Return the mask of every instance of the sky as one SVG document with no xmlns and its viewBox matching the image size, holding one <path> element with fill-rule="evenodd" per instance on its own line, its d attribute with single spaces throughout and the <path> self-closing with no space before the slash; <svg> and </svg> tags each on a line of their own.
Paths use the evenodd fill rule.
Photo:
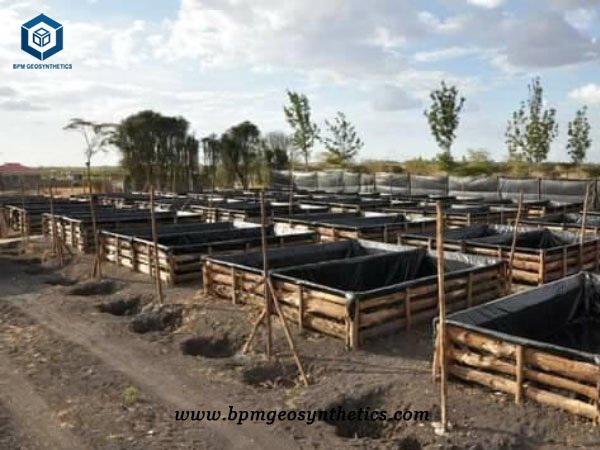
<svg viewBox="0 0 600 450">
<path fill-rule="evenodd" d="M 527 96 L 527 85 L 534 76 L 541 76 L 547 106 L 556 108 L 560 134 L 551 149 L 550 160 L 569 160 L 565 149 L 567 125 L 577 109 L 587 104 L 594 140 L 587 160 L 600 163 L 600 0 L 217 0 L 56 0 L 40 1 L 0 0 L 0 162 L 16 162 L 36 166 L 82 166 L 84 162 L 82 136 L 62 130 L 71 117 L 115 123 L 144 108 L 187 118 L 196 137 L 222 132 L 241 121 L 252 120 L 263 131 L 289 131 L 282 109 L 287 88 L 305 93 L 310 100 L 315 121 L 321 125 L 341 110 L 354 125 L 365 144 L 358 159 L 404 160 L 417 157 L 432 158 L 438 151 L 423 114 L 430 92 L 444 80 L 457 86 L 466 100 L 452 153 L 461 158 L 469 149 L 486 149 L 495 160 L 507 159 L 504 132 L 510 115 Z M 40 62 L 20 49 L 20 26 L 42 12 L 64 26 L 64 49 L 44 62 L 72 65 L 72 70 L 14 70 L 13 65 Z M 119 156 L 115 150 L 94 159 L 93 164 L 118 164 Z"/>
</svg>

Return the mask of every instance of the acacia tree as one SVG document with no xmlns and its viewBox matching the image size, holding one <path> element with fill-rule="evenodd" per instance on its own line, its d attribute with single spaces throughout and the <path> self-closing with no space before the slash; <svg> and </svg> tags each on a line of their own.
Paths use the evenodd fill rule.
<svg viewBox="0 0 600 450">
<path fill-rule="evenodd" d="M 547 158 L 551 144 L 558 134 L 558 125 L 556 121 L 556 110 L 552 108 L 544 108 L 543 89 L 539 78 L 534 78 L 528 86 L 529 94 L 528 99 L 522 102 L 520 108 L 513 113 L 506 130 L 506 141 L 510 158 L 515 159 L 524 158 L 528 163 L 530 172 L 533 164 L 542 162 Z"/>
<path fill-rule="evenodd" d="M 289 105 L 284 107 L 284 113 L 289 124 L 293 131 L 292 138 L 292 143 L 297 150 L 301 153 L 304 158 L 305 165 L 308 166 L 308 162 L 310 158 L 311 151 L 319 135 L 319 129 L 317 125 L 311 121 L 311 108 L 308 99 L 306 95 L 291 91 L 287 91 Z"/>
<path fill-rule="evenodd" d="M 85 144 L 84 151 L 88 189 L 91 196 L 91 161 L 94 156 L 101 152 L 106 152 L 111 140 L 112 134 L 114 130 L 114 125 L 106 123 L 97 123 L 78 118 L 72 118 L 63 129 L 67 131 L 74 131 L 80 133 L 84 139 Z"/>
<path fill-rule="evenodd" d="M 204 161 L 204 166 L 208 168 L 207 174 L 210 179 L 211 191 L 214 192 L 215 188 L 217 168 L 220 160 L 220 140 L 214 133 L 201 139 Z"/>
<path fill-rule="evenodd" d="M 189 133 L 189 123 L 183 117 L 168 117 L 153 111 L 148 110 L 137 113 L 126 118 L 117 126 L 112 138 L 112 143 L 120 150 L 122 157 L 121 164 L 128 172 L 135 187 L 139 189 L 153 184 L 159 188 L 168 187 L 175 191 L 179 188 L 190 188 L 198 175 L 198 163 L 199 141 Z"/>
<path fill-rule="evenodd" d="M 567 149 L 574 165 L 580 165 L 584 160 L 588 150 L 591 146 L 591 141 L 590 132 L 591 128 L 587 116 L 587 107 L 585 106 L 576 112 L 575 118 L 568 124 L 568 136 Z"/>
<path fill-rule="evenodd" d="M 332 123 L 326 119 L 325 123 L 329 136 L 324 137 L 322 141 L 326 148 L 325 161 L 330 164 L 336 165 L 345 166 L 353 160 L 363 146 L 363 142 L 359 137 L 354 127 L 346 118 L 345 113 L 338 112 Z"/>
<path fill-rule="evenodd" d="M 260 155 L 260 132 L 258 127 L 249 121 L 245 121 L 228 129 L 222 136 L 220 142 L 220 152 L 221 158 L 226 174 L 232 176 L 234 180 L 239 181 L 243 188 L 247 189 L 249 185 L 251 172 Z"/>
<path fill-rule="evenodd" d="M 465 97 L 459 97 L 459 93 L 456 86 L 448 86 L 443 80 L 439 89 L 433 90 L 430 94 L 431 106 L 423 112 L 428 121 L 432 134 L 442 151 L 438 155 L 439 163 L 443 170 L 449 170 L 452 166 L 454 161 L 451 152 L 451 147 L 456 136 L 456 131 L 459 124 L 459 115 L 463 107 L 465 101 Z"/>
</svg>

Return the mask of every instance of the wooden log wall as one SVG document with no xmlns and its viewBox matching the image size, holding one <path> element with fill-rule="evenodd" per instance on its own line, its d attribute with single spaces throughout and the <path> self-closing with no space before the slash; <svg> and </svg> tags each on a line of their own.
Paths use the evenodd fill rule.
<svg viewBox="0 0 600 450">
<path fill-rule="evenodd" d="M 357 348 L 368 339 L 395 333 L 401 330 L 410 330 L 412 326 L 429 321 L 437 315 L 437 280 L 432 280 L 422 285 L 403 288 L 397 292 L 367 299 L 358 299 L 352 309 L 348 307 L 345 297 L 288 281 L 279 280 L 274 275 L 273 280 L 276 294 L 286 316 L 301 328 L 306 328 L 344 340 L 349 348 Z M 500 264 L 492 266 L 473 269 L 467 273 L 449 274 L 446 278 L 445 289 L 449 311 L 455 311 L 498 298 L 506 295 L 506 265 Z M 262 303 L 264 287 L 261 274 L 206 260 L 203 267 L 203 279 L 205 292 L 231 299 L 233 303 L 240 302 Z"/>
<path fill-rule="evenodd" d="M 564 204 L 566 205 L 557 206 L 549 205 L 545 206 L 541 205 L 532 205 L 527 207 L 526 211 L 526 217 L 531 218 L 539 218 L 549 214 L 565 213 L 580 213 L 583 207 L 582 203 Z"/>
<path fill-rule="evenodd" d="M 565 231 L 573 233 L 580 233 L 581 229 L 581 225 L 579 224 L 556 223 L 544 222 L 542 223 L 525 220 L 520 221 L 524 226 L 531 227 L 545 228 L 551 231 Z M 587 224 L 585 228 L 586 235 L 590 234 L 596 236 L 600 235 L 600 227 Z"/>
<path fill-rule="evenodd" d="M 320 242 L 330 242 L 349 239 L 362 239 L 390 243 L 397 243 L 399 237 L 404 233 L 414 233 L 431 231 L 435 229 L 435 222 L 429 221 L 420 221 L 416 222 L 395 223 L 388 226 L 368 229 L 359 229 L 355 230 L 329 226 L 310 226 L 306 227 L 317 232 Z"/>
<path fill-rule="evenodd" d="M 453 324 L 447 324 L 447 351 L 448 371 L 450 375 L 467 382 L 476 383 L 497 391 L 502 391 L 515 397 L 515 402 L 519 403 L 525 398 L 546 405 L 562 409 L 576 415 L 599 421 L 599 406 L 598 384 L 600 380 L 599 368 L 593 364 L 525 346 L 504 341 L 496 337 L 468 330 Z"/>
<path fill-rule="evenodd" d="M 459 228 L 475 224 L 508 224 L 516 218 L 517 211 L 512 209 L 497 211 L 475 212 L 461 212 L 451 213 L 446 211 L 444 214 L 444 221 L 447 228 Z M 385 212 L 392 212 L 408 214 L 419 214 L 425 217 L 435 217 L 435 211 L 423 210 L 411 208 L 406 209 L 394 208 L 384 209 Z"/>
<path fill-rule="evenodd" d="M 580 249 L 580 244 L 576 243 L 549 250 L 541 249 L 533 249 L 529 250 L 521 249 L 515 252 L 513 262 L 513 280 L 519 284 L 540 285 L 576 273 L 582 270 L 596 271 L 600 270 L 600 239 L 594 239 L 584 242 L 582 253 Z M 463 242 L 444 242 L 445 250 L 500 258 L 508 262 L 510 255 L 510 246 L 481 246 L 475 243 Z M 435 248 L 435 241 L 433 237 L 407 236 L 401 236 L 399 243 L 406 245 L 419 246 L 431 249 Z"/>
<path fill-rule="evenodd" d="M 100 242 L 103 256 L 105 260 L 131 269 L 135 271 L 155 277 L 153 242 L 109 233 L 100 233 Z M 219 253 L 219 247 L 212 248 L 209 244 L 206 249 L 184 253 L 177 253 L 165 246 L 160 246 L 158 254 L 159 262 L 159 268 L 161 280 L 171 285 L 201 278 L 202 270 L 201 256 Z M 314 239 L 308 237 L 300 239 L 294 235 L 280 236 L 276 243 L 269 245 L 276 246 L 287 246 L 314 243 Z M 236 250 L 226 250 L 227 254 L 243 253 L 260 248 L 260 241 L 252 242 L 240 243 Z"/>
</svg>

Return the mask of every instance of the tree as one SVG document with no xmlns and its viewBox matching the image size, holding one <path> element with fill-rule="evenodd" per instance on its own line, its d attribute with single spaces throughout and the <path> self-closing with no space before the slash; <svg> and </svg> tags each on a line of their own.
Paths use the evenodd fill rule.
<svg viewBox="0 0 600 450">
<path fill-rule="evenodd" d="M 338 112 L 332 123 L 326 119 L 325 123 L 329 136 L 324 137 L 322 141 L 326 148 L 325 161 L 330 164 L 336 165 L 345 166 L 355 158 L 359 151 L 363 146 L 363 141 L 359 138 L 354 126 L 347 120 L 344 113 Z"/>
<path fill-rule="evenodd" d="M 204 165 L 208 168 L 207 172 L 210 179 L 211 190 L 214 192 L 215 188 L 217 169 L 220 158 L 221 147 L 219 138 L 214 134 L 207 136 L 202 139 L 202 145 L 204 161 Z"/>
<path fill-rule="evenodd" d="M 530 170 L 533 163 L 541 163 L 547 158 L 551 144 L 558 134 L 558 125 L 556 121 L 556 110 L 552 108 L 544 108 L 543 89 L 539 78 L 534 78 L 528 86 L 529 94 L 527 101 L 522 102 L 520 108 L 514 112 L 508 124 L 505 136 L 510 158 L 521 157 L 528 162 Z"/>
<path fill-rule="evenodd" d="M 468 149 L 467 154 L 462 164 L 454 170 L 455 174 L 462 176 L 490 175 L 496 172 L 497 168 L 488 151 L 484 149 Z"/>
<path fill-rule="evenodd" d="M 289 105 L 284 107 L 284 112 L 287 120 L 293 131 L 292 138 L 292 144 L 300 151 L 304 158 L 305 165 L 308 165 L 312 148 L 319 135 L 319 127 L 311 121 L 311 108 L 308 99 L 305 95 L 290 91 L 287 91 Z"/>
<path fill-rule="evenodd" d="M 291 151 L 293 151 L 290 137 L 282 132 L 270 132 L 265 137 L 263 141 L 263 151 L 265 163 L 269 170 L 282 170 L 287 169 L 292 158 Z"/>
<path fill-rule="evenodd" d="M 440 89 L 433 90 L 430 94 L 431 104 L 429 109 L 423 112 L 428 121 L 432 134 L 442 151 L 438 155 L 439 163 L 442 169 L 448 171 L 452 168 L 454 161 L 451 152 L 451 147 L 456 137 L 456 130 L 459 124 L 459 115 L 463 107 L 465 100 L 464 96 L 459 98 L 458 89 L 454 86 L 449 86 L 442 80 Z"/>
<path fill-rule="evenodd" d="M 576 112 L 575 118 L 568 124 L 568 138 L 567 149 L 575 166 L 581 164 L 585 159 L 587 152 L 591 145 L 590 129 L 591 129 L 587 116 L 587 107 L 585 106 Z"/>
<path fill-rule="evenodd" d="M 85 163 L 87 172 L 88 186 L 91 196 L 91 161 L 94 156 L 101 152 L 106 152 L 108 147 L 111 142 L 111 137 L 114 130 L 114 125 L 105 123 L 96 123 L 78 118 L 72 118 L 69 122 L 63 129 L 69 131 L 74 131 L 78 132 L 83 136 L 85 143 L 84 153 L 85 159 Z"/>
<path fill-rule="evenodd" d="M 116 128 L 111 141 L 120 150 L 122 158 L 121 165 L 129 174 L 136 189 L 142 189 L 148 187 L 151 183 L 159 189 L 168 188 L 174 191 L 193 188 L 194 180 L 198 178 L 199 162 L 198 156 L 199 150 L 199 141 L 189 133 L 189 123 L 183 117 L 169 117 L 150 110 L 146 110 L 132 115 L 123 120 Z"/>
<path fill-rule="evenodd" d="M 249 121 L 245 121 L 228 129 L 222 136 L 220 144 L 221 152 L 221 158 L 226 173 L 231 175 L 241 184 L 244 189 L 248 189 L 252 169 L 259 157 L 260 153 L 260 132 L 257 126 Z"/>
</svg>

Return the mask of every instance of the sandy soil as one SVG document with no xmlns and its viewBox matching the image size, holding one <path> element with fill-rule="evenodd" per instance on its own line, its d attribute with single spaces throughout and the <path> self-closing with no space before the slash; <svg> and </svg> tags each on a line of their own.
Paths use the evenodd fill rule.
<svg viewBox="0 0 600 450">
<path fill-rule="evenodd" d="M 250 356 L 238 355 L 259 311 L 201 294 L 198 283 L 167 289 L 166 305 L 159 308 L 154 300 L 154 285 L 148 277 L 106 264 L 104 283 L 90 282 L 91 257 L 80 255 L 60 270 L 53 261 L 41 262 L 42 249 L 36 243 L 25 256 L 0 256 L 0 449 L 81 449 L 262 448 L 266 449 L 319 448 L 461 449 L 467 450 L 600 448 L 600 432 L 588 422 L 529 402 L 517 407 L 508 396 L 452 381 L 449 390 L 451 430 L 447 436 L 436 436 L 432 422 L 438 419 L 438 385 L 430 380 L 431 338 L 428 326 L 372 343 L 361 351 L 347 352 L 340 341 L 305 331 L 301 336 L 292 325 L 293 334 L 312 384 L 305 388 L 300 382 L 279 324 L 275 321 L 274 343 L 280 357 L 270 362 L 264 358 L 264 334 L 260 335 Z M 431 411 L 431 422 L 320 422 L 310 425 L 298 422 L 250 423 L 174 421 L 174 410 L 228 410 L 230 404 L 239 410 L 266 409 L 376 408 Z"/>
</svg>

